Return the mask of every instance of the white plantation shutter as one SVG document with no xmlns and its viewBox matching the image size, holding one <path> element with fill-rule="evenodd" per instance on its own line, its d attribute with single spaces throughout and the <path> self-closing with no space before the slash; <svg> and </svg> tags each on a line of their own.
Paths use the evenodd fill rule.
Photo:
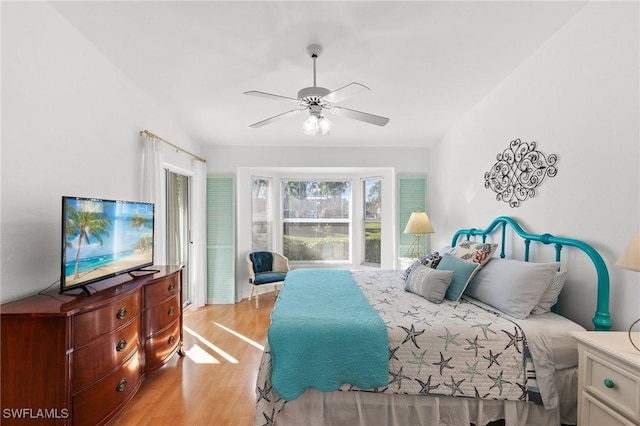
<svg viewBox="0 0 640 426">
<path fill-rule="evenodd" d="M 207 179 L 207 304 L 231 304 L 235 302 L 235 230 L 234 177 L 227 175 L 209 175 Z"/>
<path fill-rule="evenodd" d="M 398 181 L 398 213 L 399 257 L 410 257 L 409 250 L 416 236 L 409 234 L 404 234 L 404 230 L 412 212 L 419 210 L 426 211 L 426 176 L 399 176 Z"/>
</svg>

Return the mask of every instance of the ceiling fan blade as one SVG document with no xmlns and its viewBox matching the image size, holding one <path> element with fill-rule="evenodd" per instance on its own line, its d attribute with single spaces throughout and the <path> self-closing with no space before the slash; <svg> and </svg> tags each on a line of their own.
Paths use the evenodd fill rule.
<svg viewBox="0 0 640 426">
<path fill-rule="evenodd" d="M 334 106 L 329 109 L 334 114 L 358 120 L 372 124 L 380 126 L 385 126 L 389 122 L 389 118 L 384 117 L 362 112 L 342 107 Z"/>
<path fill-rule="evenodd" d="M 249 127 L 254 128 L 262 127 L 263 126 L 279 119 L 282 118 L 299 114 L 301 112 L 307 110 L 307 107 L 302 109 L 290 110 L 290 111 L 280 114 L 264 120 L 255 123 L 250 125 Z"/>
<path fill-rule="evenodd" d="M 282 100 L 292 101 L 297 103 L 301 102 L 298 99 L 280 95 L 272 94 L 264 92 L 258 91 L 247 91 L 243 94 L 248 95 L 260 97 L 271 99 Z"/>
<path fill-rule="evenodd" d="M 328 94 L 322 97 L 328 102 L 333 103 L 340 102 L 346 99 L 360 94 L 366 92 L 370 90 L 369 88 L 359 83 L 353 82 Z"/>
</svg>

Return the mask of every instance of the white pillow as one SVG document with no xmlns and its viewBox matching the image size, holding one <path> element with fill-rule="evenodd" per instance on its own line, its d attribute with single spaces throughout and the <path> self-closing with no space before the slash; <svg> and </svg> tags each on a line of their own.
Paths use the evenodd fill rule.
<svg viewBox="0 0 640 426">
<path fill-rule="evenodd" d="M 437 270 L 424 265 L 418 261 L 413 264 L 409 277 L 405 282 L 404 290 L 419 295 L 434 303 L 441 303 L 444 298 L 448 288 L 452 280 L 454 272 Z"/>
<path fill-rule="evenodd" d="M 494 258 L 483 267 L 471 281 L 466 289 L 465 294 L 500 310 L 518 319 L 524 319 L 528 317 L 546 290 L 560 265 L 558 262 L 546 263 L 534 263 L 508 259 Z"/>
<path fill-rule="evenodd" d="M 566 281 L 567 271 L 563 271 L 561 272 L 556 272 L 549 285 L 539 301 L 533 309 L 531 313 L 532 315 L 536 315 L 551 311 L 551 309 L 556 303 Z"/>
</svg>

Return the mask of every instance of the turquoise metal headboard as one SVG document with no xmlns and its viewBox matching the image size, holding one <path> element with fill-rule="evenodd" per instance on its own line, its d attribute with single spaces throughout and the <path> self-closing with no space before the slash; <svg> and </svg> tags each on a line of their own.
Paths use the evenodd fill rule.
<svg viewBox="0 0 640 426">
<path fill-rule="evenodd" d="M 587 254 L 596 268 L 598 282 L 597 293 L 597 305 L 595 315 L 592 321 L 596 331 L 606 331 L 610 329 L 611 325 L 609 310 L 609 276 L 607 267 L 601 256 L 593 247 L 586 243 L 575 239 L 556 237 L 550 234 L 532 234 L 525 232 L 522 228 L 513 218 L 506 216 L 496 218 L 485 230 L 475 228 L 458 230 L 453 237 L 451 246 L 455 246 L 460 237 L 465 235 L 468 240 L 471 236 L 482 236 L 482 242 L 486 242 L 486 237 L 494 232 L 497 227 L 501 224 L 501 232 L 500 257 L 505 258 L 505 237 L 507 224 L 511 226 L 517 235 L 523 238 L 525 246 L 524 260 L 529 261 L 529 248 L 532 240 L 544 244 L 554 244 L 556 252 L 556 261 L 560 261 L 561 250 L 564 245 L 578 248 Z"/>
</svg>

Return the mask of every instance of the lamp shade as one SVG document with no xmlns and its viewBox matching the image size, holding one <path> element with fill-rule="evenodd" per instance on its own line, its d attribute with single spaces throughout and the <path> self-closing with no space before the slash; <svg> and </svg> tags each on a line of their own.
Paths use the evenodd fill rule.
<svg viewBox="0 0 640 426">
<path fill-rule="evenodd" d="M 434 233 L 435 231 L 428 216 L 427 216 L 426 212 L 413 212 L 410 217 L 404 230 L 404 234 L 421 234 Z"/>
<path fill-rule="evenodd" d="M 626 249 L 617 261 L 616 265 L 622 268 L 634 271 L 640 272 L 640 232 L 638 232 L 629 244 Z"/>
</svg>

